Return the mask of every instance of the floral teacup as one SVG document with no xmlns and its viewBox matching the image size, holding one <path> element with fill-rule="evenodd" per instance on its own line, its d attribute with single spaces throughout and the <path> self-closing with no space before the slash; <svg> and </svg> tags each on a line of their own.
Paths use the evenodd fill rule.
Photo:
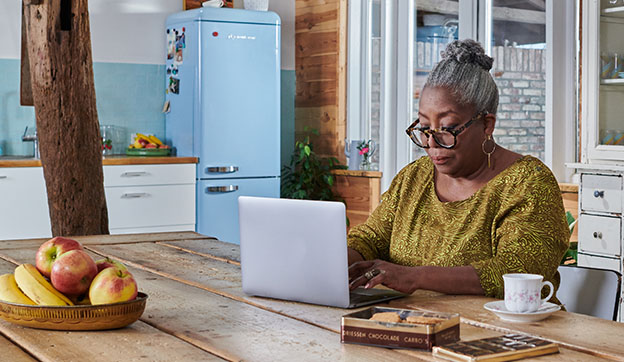
<svg viewBox="0 0 624 362">
<path fill-rule="evenodd" d="M 505 306 L 508 311 L 521 313 L 534 312 L 544 303 L 552 297 L 554 292 L 554 288 L 551 282 L 547 281 L 543 281 L 543 275 L 533 274 L 514 273 L 503 275 L 505 295 Z M 546 298 L 540 299 L 541 290 L 546 284 L 550 287 L 550 292 Z"/>
</svg>

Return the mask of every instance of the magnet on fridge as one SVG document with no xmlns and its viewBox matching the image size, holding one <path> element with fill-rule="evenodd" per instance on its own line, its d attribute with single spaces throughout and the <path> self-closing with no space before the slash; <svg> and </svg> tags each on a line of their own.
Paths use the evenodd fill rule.
<svg viewBox="0 0 624 362">
<path fill-rule="evenodd" d="M 179 94 L 179 85 L 180 81 L 178 78 L 170 77 L 169 80 L 169 85 L 168 89 L 171 93 L 175 94 Z"/>
<path fill-rule="evenodd" d="M 166 100 L 163 106 L 162 113 L 169 113 L 170 111 L 170 100 Z"/>
<path fill-rule="evenodd" d="M 169 31 L 169 28 L 167 31 L 167 59 L 173 59 L 175 54 L 175 46 L 176 40 L 175 31 Z"/>
</svg>

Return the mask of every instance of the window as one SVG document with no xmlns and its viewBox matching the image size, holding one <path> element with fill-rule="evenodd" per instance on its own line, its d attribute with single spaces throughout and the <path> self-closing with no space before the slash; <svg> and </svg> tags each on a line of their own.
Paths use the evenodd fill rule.
<svg viewBox="0 0 624 362">
<path fill-rule="evenodd" d="M 393 176 L 406 164 L 424 155 L 423 150 L 411 144 L 403 131 L 413 120 L 418 110 L 419 94 L 428 74 L 439 59 L 439 53 L 450 42 L 457 39 L 472 38 L 481 42 L 495 61 L 492 73 L 499 88 L 500 100 L 495 138 L 498 144 L 513 151 L 538 157 L 551 166 L 559 178 L 563 174 L 563 161 L 574 161 L 575 135 L 575 45 L 574 38 L 574 3 L 548 0 L 401 0 L 354 0 L 349 2 L 349 27 L 347 135 L 349 139 L 372 139 L 379 145 L 377 154 L 373 155 L 373 168 L 383 171 L 382 190 L 386 190 Z M 568 135 L 562 142 L 554 130 L 560 130 Z M 565 92 L 552 93 L 552 88 L 569 90 Z M 548 47 L 552 42 L 554 49 L 550 54 Z"/>
</svg>

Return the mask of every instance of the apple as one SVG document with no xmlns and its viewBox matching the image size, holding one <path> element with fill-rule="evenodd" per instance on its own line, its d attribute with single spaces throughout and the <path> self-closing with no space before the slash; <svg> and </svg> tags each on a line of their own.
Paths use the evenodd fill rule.
<svg viewBox="0 0 624 362">
<path fill-rule="evenodd" d="M 55 237 L 43 243 L 39 248 L 36 254 L 36 266 L 40 273 L 48 278 L 50 277 L 52 268 L 54 263 L 58 258 L 58 257 L 67 252 L 73 250 L 82 250 L 83 248 L 81 244 L 75 240 L 62 237 Z"/>
<path fill-rule="evenodd" d="M 98 269 L 98 273 L 107 268 L 112 267 L 116 267 L 122 270 L 127 270 L 126 266 L 120 262 L 116 260 L 107 257 L 104 259 L 100 259 L 95 262 Z"/>
<path fill-rule="evenodd" d="M 69 296 L 77 296 L 87 292 L 92 281 L 97 274 L 98 270 L 94 260 L 84 250 L 72 250 L 61 255 L 55 262 L 52 268 L 51 277 L 52 285 L 60 292 Z"/>
<path fill-rule="evenodd" d="M 133 276 L 128 270 L 124 270 L 114 267 L 110 267 L 103 270 L 94 278 L 89 289 L 89 298 L 92 305 L 115 303 L 127 301 L 135 299 L 138 293 L 138 289 L 137 284 Z"/>
</svg>

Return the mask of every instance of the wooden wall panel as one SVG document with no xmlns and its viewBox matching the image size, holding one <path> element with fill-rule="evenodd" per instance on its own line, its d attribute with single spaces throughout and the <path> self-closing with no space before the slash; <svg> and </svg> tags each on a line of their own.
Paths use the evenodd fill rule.
<svg viewBox="0 0 624 362">
<path fill-rule="evenodd" d="M 323 156 L 333 156 L 345 163 L 346 159 L 343 152 L 346 133 L 346 44 L 347 0 L 296 0 L 295 5 L 295 64 L 296 74 L 295 115 L 295 137 L 300 140 L 303 136 L 303 130 L 307 125 L 320 131 L 320 136 L 312 140 L 316 152 Z"/>
<path fill-rule="evenodd" d="M 573 215 L 576 220 L 578 220 L 578 185 L 565 183 L 560 183 L 559 185 L 562 195 L 565 211 L 569 211 Z M 578 241 L 578 223 L 575 227 L 570 239 L 571 242 L 575 242 Z"/>
<path fill-rule="evenodd" d="M 335 170 L 336 180 L 334 190 L 345 200 L 347 208 L 347 215 L 350 223 L 349 227 L 356 226 L 366 221 L 371 212 L 380 204 L 380 182 L 382 173 L 377 171 L 365 171 Z"/>
</svg>

